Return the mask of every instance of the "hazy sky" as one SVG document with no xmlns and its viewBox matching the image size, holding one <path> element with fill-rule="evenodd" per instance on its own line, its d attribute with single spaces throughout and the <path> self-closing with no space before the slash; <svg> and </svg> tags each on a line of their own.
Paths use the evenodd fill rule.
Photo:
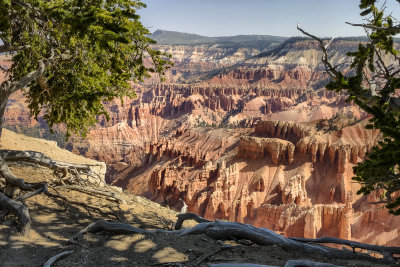
<svg viewBox="0 0 400 267">
<path fill-rule="evenodd" d="M 355 22 L 362 22 L 359 7 L 360 0 L 142 0 L 147 4 L 147 8 L 140 11 L 144 25 L 152 31 L 159 29 L 178 31 L 210 36 L 223 36 L 245 34 L 260 34 L 286 36 L 297 36 L 302 35 L 296 30 L 296 26 L 299 22 L 303 28 L 321 37 L 338 36 L 359 36 L 364 34 L 362 29 L 346 25 L 344 21 Z M 394 0 L 387 0 L 388 10 L 400 15 L 400 5 Z"/>
</svg>

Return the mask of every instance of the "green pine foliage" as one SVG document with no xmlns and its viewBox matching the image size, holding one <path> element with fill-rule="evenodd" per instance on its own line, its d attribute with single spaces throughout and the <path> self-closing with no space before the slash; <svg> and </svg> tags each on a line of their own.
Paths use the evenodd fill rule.
<svg viewBox="0 0 400 267">
<path fill-rule="evenodd" d="M 367 156 L 366 160 L 354 167 L 355 176 L 354 180 L 359 182 L 362 186 L 358 193 L 367 195 L 376 190 L 382 193 L 382 200 L 387 203 L 387 207 L 392 214 L 400 215 L 400 104 L 400 98 L 397 91 L 400 87 L 400 70 L 399 45 L 394 43 L 394 36 L 400 33 L 400 25 L 394 25 L 394 19 L 389 15 L 384 14 L 385 9 L 378 6 L 378 0 L 361 0 L 360 7 L 362 11 L 361 15 L 365 17 L 367 22 L 363 25 L 367 29 L 369 42 L 359 43 L 358 51 L 347 54 L 354 59 L 349 74 L 345 75 L 339 72 L 335 79 L 328 84 L 327 88 L 338 91 L 345 90 L 349 96 L 349 101 L 353 101 L 365 111 L 372 115 L 368 128 L 375 128 L 380 130 L 383 136 L 382 140 Z M 392 59 L 392 64 L 386 64 L 383 59 L 384 56 Z M 371 86 L 371 80 L 375 82 L 376 86 Z"/>
<path fill-rule="evenodd" d="M 6 47 L 16 47 L 12 55 L 13 65 L 8 71 L 8 82 L 17 82 L 39 68 L 42 62 L 46 65 L 45 73 L 33 81 L 24 89 L 33 116 L 37 117 L 40 112 L 51 127 L 62 122 L 67 126 L 68 134 L 72 132 L 83 135 L 87 133 L 88 127 L 96 123 L 96 116 L 102 114 L 107 115 L 102 102 L 125 96 L 135 97 L 130 81 L 139 82 L 154 72 L 163 74 L 170 63 L 167 55 L 151 48 L 155 42 L 149 37 L 150 33 L 141 23 L 137 10 L 146 6 L 141 1 L 121 0 L 97 0 L 93 1 L 81 0 L 0 0 L 0 37 Z"/>
</svg>

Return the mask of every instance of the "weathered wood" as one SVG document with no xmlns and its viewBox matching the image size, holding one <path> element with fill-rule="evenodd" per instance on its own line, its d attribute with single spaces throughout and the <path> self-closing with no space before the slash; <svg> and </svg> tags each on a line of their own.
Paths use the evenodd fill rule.
<svg viewBox="0 0 400 267">
<path fill-rule="evenodd" d="M 390 261 L 393 261 L 393 254 L 400 254 L 400 247 L 390 247 L 384 246 L 374 245 L 347 240 L 337 238 L 329 237 L 323 237 L 321 238 L 314 239 L 302 238 L 290 238 L 290 239 L 301 242 L 308 243 L 325 243 L 336 244 L 345 245 L 349 246 L 354 249 L 357 248 L 373 251 L 380 253 L 386 258 Z"/>
<path fill-rule="evenodd" d="M 64 257 L 73 253 L 75 251 L 66 251 L 62 252 L 52 257 L 47 261 L 45 263 L 43 266 L 44 267 L 51 267 L 52 264 Z"/>
<path fill-rule="evenodd" d="M 76 240 L 85 234 L 90 233 L 96 233 L 101 231 L 119 234 L 149 234 L 158 233 L 175 234 L 179 234 L 184 231 L 182 230 L 171 231 L 160 229 L 148 230 L 136 227 L 129 224 L 118 222 L 110 222 L 103 220 L 99 220 L 88 225 L 88 226 L 81 230 L 71 238 L 69 239 L 69 243 L 76 244 Z"/>
<path fill-rule="evenodd" d="M 15 186 L 23 190 L 28 191 L 34 190 L 39 188 L 43 186 L 43 184 L 33 184 L 25 183 L 23 179 L 16 177 L 9 169 L 6 163 L 0 154 L 0 176 L 4 178 L 8 184 Z"/>
<path fill-rule="evenodd" d="M 43 187 L 40 188 L 32 192 L 26 194 L 17 198 L 16 201 L 20 201 L 20 202 L 25 200 L 34 196 L 42 193 L 43 192 L 47 191 L 47 185 L 45 184 L 44 183 Z"/>
<path fill-rule="evenodd" d="M 218 240 L 246 239 L 260 245 L 277 245 L 285 249 L 292 250 L 301 250 L 312 255 L 316 253 L 330 258 L 351 259 L 365 260 L 377 262 L 394 262 L 387 258 L 378 259 L 364 253 L 341 250 L 320 245 L 304 243 L 284 237 L 266 228 L 258 228 L 251 225 L 234 222 L 217 221 L 213 222 L 202 222 L 191 228 L 172 231 L 158 230 L 145 230 L 123 223 L 117 223 L 100 220 L 89 225 L 84 229 L 80 231 L 70 239 L 70 243 L 76 243 L 76 239 L 86 233 L 92 233 L 104 231 L 121 234 L 150 234 L 160 232 L 171 234 L 177 234 L 181 236 L 199 234 L 204 234 L 213 239 Z M 180 217 L 193 218 L 192 214 Z"/>
<path fill-rule="evenodd" d="M 104 231 L 119 234 L 146 234 L 152 232 L 144 229 L 138 228 L 129 224 L 116 222 L 109 222 L 104 220 L 100 220 L 90 224 L 86 227 L 73 236 L 69 241 L 69 243 L 75 244 L 77 239 L 87 233 L 95 233 L 100 231 Z"/>
<path fill-rule="evenodd" d="M 175 230 L 178 230 L 182 228 L 182 225 L 185 220 L 194 220 L 199 223 L 206 222 L 210 222 L 210 221 L 201 217 L 194 213 L 182 213 L 177 215 L 178 219 L 175 225 Z"/>
<path fill-rule="evenodd" d="M 90 164 L 73 164 L 54 160 L 40 152 L 32 151 L 5 150 L 0 150 L 0 158 L 2 158 L 6 161 L 13 162 L 27 162 L 37 164 L 48 168 L 57 171 L 61 171 L 64 177 L 69 172 L 74 175 L 76 173 L 74 172 L 91 173 L 90 166 L 95 166 Z"/>
<path fill-rule="evenodd" d="M 121 203 L 126 204 L 126 201 L 118 194 L 114 192 L 110 191 L 106 191 L 102 189 L 102 190 L 89 187 L 84 187 L 72 185 L 67 185 L 63 186 L 59 186 L 55 188 L 60 188 L 73 190 L 96 196 L 100 195 L 103 196 L 110 197 L 115 199 Z"/>
<path fill-rule="evenodd" d="M 1 193 L 0 194 L 0 206 L 4 209 L 6 209 L 13 214 L 19 219 L 21 233 L 25 235 L 28 235 L 31 227 L 31 221 L 28 208 L 22 204 L 9 198 L 5 195 Z"/>
</svg>

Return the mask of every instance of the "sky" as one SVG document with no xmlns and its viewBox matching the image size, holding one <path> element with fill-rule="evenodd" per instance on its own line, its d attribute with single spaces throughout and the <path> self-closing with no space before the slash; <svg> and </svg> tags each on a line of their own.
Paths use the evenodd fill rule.
<svg viewBox="0 0 400 267">
<path fill-rule="evenodd" d="M 361 23 L 362 19 L 359 15 L 359 0 L 142 0 L 148 7 L 139 11 L 143 24 L 153 32 L 158 29 L 193 33 L 208 36 L 226 36 L 246 34 L 273 35 L 290 37 L 302 35 L 296 28 L 297 22 L 304 29 L 320 37 L 355 36 L 361 36 L 365 35 L 361 28 L 349 26 L 345 22 Z M 386 0 L 387 10 L 393 12 L 394 16 L 400 19 L 400 4 L 394 0 Z"/>
</svg>

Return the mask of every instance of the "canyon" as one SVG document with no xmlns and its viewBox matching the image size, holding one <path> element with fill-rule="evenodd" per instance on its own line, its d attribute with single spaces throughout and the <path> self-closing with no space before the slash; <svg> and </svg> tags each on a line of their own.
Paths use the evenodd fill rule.
<svg viewBox="0 0 400 267">
<path fill-rule="evenodd" d="M 166 81 L 161 84 L 155 75 L 144 83 L 133 85 L 137 98 L 118 100 L 105 103 L 110 119 L 99 116 L 97 125 L 90 130 L 87 138 L 73 137 L 64 144 L 66 149 L 86 157 L 106 162 L 107 166 L 106 178 L 108 183 L 118 186 L 135 194 L 144 196 L 163 205 L 179 210 L 186 204 L 189 212 L 194 212 L 206 218 L 236 221 L 269 228 L 286 236 L 315 238 L 325 236 L 331 236 L 377 244 L 396 245 L 400 243 L 400 218 L 389 214 L 382 204 L 371 204 L 380 200 L 381 192 L 375 192 L 368 196 L 357 195 L 359 184 L 352 181 L 354 165 L 361 161 L 381 137 L 379 131 L 365 129 L 369 115 L 347 100 L 346 95 L 325 90 L 328 77 L 320 63 L 321 54 L 315 42 L 300 38 L 270 38 L 265 46 L 241 42 L 214 40 L 182 41 L 169 37 L 168 32 L 158 32 L 153 38 L 161 40 L 156 48 L 171 54 L 175 65 L 166 75 Z M 22 91 L 10 97 L 3 124 L 10 128 L 26 132 L 30 129 L 38 129 L 40 135 L 46 128 L 46 122 L 39 117 L 37 121 L 31 118 Z M 350 63 L 344 53 L 357 49 L 358 41 L 350 39 L 336 39 L 332 44 L 332 60 L 346 69 Z M 8 64 L 4 59 L 0 64 Z"/>
</svg>

